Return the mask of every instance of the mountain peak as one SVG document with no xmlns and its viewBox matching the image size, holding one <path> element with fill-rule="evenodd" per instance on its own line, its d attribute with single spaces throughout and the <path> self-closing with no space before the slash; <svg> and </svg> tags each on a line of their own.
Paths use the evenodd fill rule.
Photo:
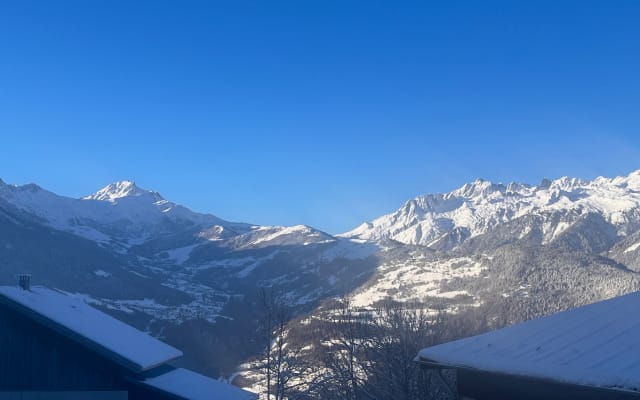
<svg viewBox="0 0 640 400">
<path fill-rule="evenodd" d="M 502 184 L 498 183 L 494 183 L 481 178 L 479 178 L 471 183 L 467 183 L 450 193 L 451 195 L 463 197 L 467 198 L 474 197 L 485 196 L 489 193 L 506 189 Z"/>
<path fill-rule="evenodd" d="M 565 220 L 553 231 L 542 226 L 543 240 L 551 240 L 574 223 L 574 216 L 590 213 L 597 213 L 608 222 L 622 230 L 628 229 L 640 205 L 640 174 L 636 171 L 627 176 L 610 179 L 601 177 L 591 181 L 566 176 L 555 180 L 544 179 L 535 187 L 525 184 L 511 183 L 506 185 L 478 179 L 448 193 L 420 196 L 406 203 L 397 211 L 380 217 L 340 236 L 368 240 L 390 239 L 409 244 L 429 245 L 459 230 L 465 231 L 456 245 L 467 238 L 481 235 L 504 223 L 529 215 L 545 218 L 550 215 Z"/>
<path fill-rule="evenodd" d="M 543 178 L 539 184 L 538 187 L 540 189 L 549 189 L 551 186 L 553 182 L 549 179 L 547 178 Z"/>
<path fill-rule="evenodd" d="M 118 199 L 126 197 L 135 197 L 147 194 L 154 194 L 160 197 L 157 193 L 138 187 L 133 180 L 123 180 L 122 181 L 114 182 L 99 190 L 94 194 L 83 197 L 84 200 L 116 201 Z"/>
<path fill-rule="evenodd" d="M 625 177 L 627 181 L 637 181 L 640 177 L 640 170 L 637 170 L 632 172 L 627 176 Z"/>
</svg>

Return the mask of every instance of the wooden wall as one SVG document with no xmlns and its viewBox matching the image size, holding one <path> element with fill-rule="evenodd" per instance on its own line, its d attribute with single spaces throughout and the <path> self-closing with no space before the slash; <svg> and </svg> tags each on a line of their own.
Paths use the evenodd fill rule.
<svg viewBox="0 0 640 400">
<path fill-rule="evenodd" d="M 115 399 L 144 400 L 155 399 L 159 400 L 178 399 L 175 396 L 137 384 L 135 374 L 72 340 L 36 322 L 14 310 L 0 304 L 0 400 L 17 392 L 30 392 L 34 399 L 39 395 L 44 399 L 60 399 L 44 392 L 63 392 L 102 391 L 106 399 Z M 167 366 L 159 366 L 157 370 L 172 368 Z M 84 395 L 80 393 L 80 398 L 91 398 Z"/>
<path fill-rule="evenodd" d="M 640 400 L 640 392 L 625 392 L 616 390 L 568 384 L 550 380 L 519 376 L 491 373 L 487 371 L 459 369 L 457 373 L 459 394 L 463 397 L 479 400 L 499 400 L 503 399 L 536 400 L 542 399 L 547 400 Z"/>
<path fill-rule="evenodd" d="M 21 390 L 122 390 L 127 388 L 122 378 L 127 374 L 121 368 L 76 343 L 17 313 L 0 305 L 0 391 Z"/>
</svg>

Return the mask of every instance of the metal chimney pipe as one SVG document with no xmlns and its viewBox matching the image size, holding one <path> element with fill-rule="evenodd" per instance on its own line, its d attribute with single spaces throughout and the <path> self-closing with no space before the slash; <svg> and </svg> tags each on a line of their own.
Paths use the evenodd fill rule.
<svg viewBox="0 0 640 400">
<path fill-rule="evenodd" d="M 20 274 L 16 277 L 18 277 L 18 286 L 23 290 L 29 291 L 31 286 L 31 275 L 29 274 Z"/>
</svg>

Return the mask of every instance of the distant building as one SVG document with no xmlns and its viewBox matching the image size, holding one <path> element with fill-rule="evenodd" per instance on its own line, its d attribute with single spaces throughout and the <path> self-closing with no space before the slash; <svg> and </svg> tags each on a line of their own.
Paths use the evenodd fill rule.
<svg viewBox="0 0 640 400">
<path fill-rule="evenodd" d="M 72 399 L 116 400 L 133 399 L 242 400 L 254 399 L 255 395 L 225 383 L 185 369 L 172 367 L 169 362 L 182 356 L 182 352 L 90 306 L 83 301 L 59 291 L 30 286 L 28 280 L 19 282 L 21 287 L 0 287 L 0 399 Z"/>
<path fill-rule="evenodd" d="M 492 332 L 431 347 L 421 350 L 415 360 L 424 367 L 441 371 L 451 369 L 456 371 L 457 383 L 448 383 L 449 388 L 461 399 L 543 399 L 547 400 L 560 399 L 640 399 L 640 292 L 627 295 L 522 323 Z"/>
</svg>

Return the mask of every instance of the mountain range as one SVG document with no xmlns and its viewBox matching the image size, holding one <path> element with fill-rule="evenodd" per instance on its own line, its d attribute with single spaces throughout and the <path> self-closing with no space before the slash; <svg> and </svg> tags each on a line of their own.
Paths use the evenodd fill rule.
<svg viewBox="0 0 640 400">
<path fill-rule="evenodd" d="M 57 195 L 34 184 L 18 186 L 0 182 L 0 283 L 11 284 L 16 273 L 31 272 L 35 283 L 51 286 L 83 297 L 88 302 L 185 350 L 186 365 L 210 374 L 228 375 L 259 350 L 254 337 L 259 290 L 267 288 L 282 297 L 296 314 L 312 313 L 327 299 L 348 294 L 358 307 L 369 308 L 385 300 L 419 303 L 427 307 L 444 307 L 452 311 L 489 304 L 496 310 L 511 309 L 511 319 L 524 319 L 640 289 L 640 170 L 623 177 L 584 180 L 566 177 L 543 181 L 538 185 L 493 183 L 480 179 L 447 193 L 418 196 L 394 211 L 337 236 L 306 226 L 265 226 L 224 220 L 216 216 L 192 211 L 130 181 L 116 182 L 79 199 Z"/>
</svg>

